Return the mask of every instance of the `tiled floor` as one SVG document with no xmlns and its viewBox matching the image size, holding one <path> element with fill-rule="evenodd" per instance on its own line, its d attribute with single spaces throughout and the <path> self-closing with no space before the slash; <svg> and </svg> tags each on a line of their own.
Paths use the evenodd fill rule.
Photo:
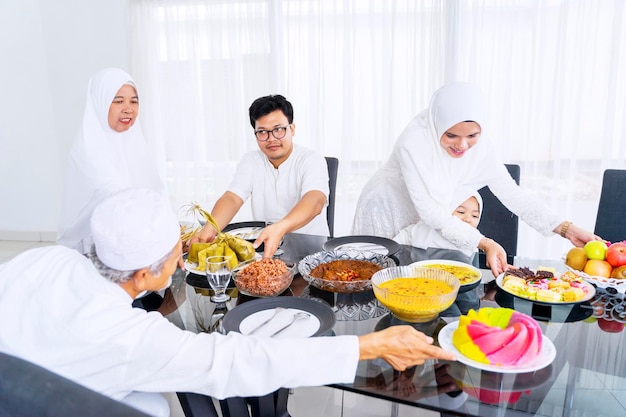
<svg viewBox="0 0 626 417">
<path fill-rule="evenodd" d="M 290 414 L 294 417 L 316 417 L 320 416 L 331 417 L 364 417 L 387 416 L 392 415 L 392 404 L 386 401 L 369 398 L 360 395 L 325 387 L 296 388 L 289 397 L 288 407 Z M 0 264 L 6 262 L 23 251 L 34 248 L 48 246 L 54 244 L 53 242 L 7 241 L 0 241 Z M 438 413 L 406 406 L 400 406 L 397 410 L 397 417 L 410 416 L 440 416 Z M 170 404 L 171 412 L 171 417 L 185 417 L 175 393 L 166 393 L 165 396 Z"/>
</svg>

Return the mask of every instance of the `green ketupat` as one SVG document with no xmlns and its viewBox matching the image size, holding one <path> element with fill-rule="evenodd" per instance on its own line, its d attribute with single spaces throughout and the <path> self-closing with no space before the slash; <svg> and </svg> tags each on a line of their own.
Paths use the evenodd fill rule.
<svg viewBox="0 0 626 417">
<path fill-rule="evenodd" d="M 189 262 L 198 263 L 198 253 L 202 250 L 207 248 L 212 244 L 210 243 L 193 243 L 190 247 L 187 259 Z"/>
<path fill-rule="evenodd" d="M 207 258 L 214 256 L 220 256 L 224 255 L 224 248 L 222 244 L 213 242 L 209 246 L 203 249 L 198 252 L 198 269 L 202 271 L 206 271 L 206 262 Z"/>
<path fill-rule="evenodd" d="M 226 234 L 225 233 L 228 245 L 236 254 L 239 261 L 244 262 L 249 260 L 253 258 L 255 254 L 255 250 L 252 244 L 246 240 L 241 238 Z"/>
<path fill-rule="evenodd" d="M 236 268 L 239 263 L 236 253 L 227 245 L 224 245 L 224 256 L 229 258 L 229 267 L 232 271 L 232 269 Z"/>
<path fill-rule="evenodd" d="M 192 244 L 189 250 L 188 261 L 198 263 L 198 270 L 206 271 L 206 258 L 212 256 L 221 256 L 219 255 L 231 256 L 231 267 L 235 267 L 241 262 L 245 262 L 254 258 L 255 254 L 255 250 L 252 244 L 244 239 L 227 233 L 222 233 L 217 223 L 210 213 L 197 204 L 191 204 L 188 210 L 199 214 L 218 232 L 213 242 L 209 243 L 196 243 Z"/>
</svg>

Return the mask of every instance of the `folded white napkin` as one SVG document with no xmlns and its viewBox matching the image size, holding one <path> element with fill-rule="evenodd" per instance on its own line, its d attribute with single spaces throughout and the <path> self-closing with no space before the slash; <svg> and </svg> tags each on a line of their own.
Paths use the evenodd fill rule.
<svg viewBox="0 0 626 417">
<path fill-rule="evenodd" d="M 320 320 L 314 315 L 309 312 L 309 317 L 297 320 L 287 328 L 273 337 L 278 338 L 311 337 L 320 327 Z M 269 336 L 290 323 L 294 315 L 299 312 L 303 312 L 303 310 L 295 309 L 285 309 L 277 313 L 270 321 L 254 332 L 254 336 Z M 240 323 L 239 328 L 242 334 L 247 335 L 262 323 L 274 315 L 275 309 L 268 309 L 256 312 L 247 317 Z"/>
</svg>

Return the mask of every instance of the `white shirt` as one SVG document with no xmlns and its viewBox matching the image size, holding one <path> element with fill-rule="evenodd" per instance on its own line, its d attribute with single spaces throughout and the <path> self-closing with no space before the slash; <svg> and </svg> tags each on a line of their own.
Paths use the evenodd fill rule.
<svg viewBox="0 0 626 417">
<path fill-rule="evenodd" d="M 237 168 L 234 178 L 229 186 L 228 191 L 232 192 L 245 201 L 250 197 L 253 220 L 258 221 L 278 221 L 288 214 L 307 192 L 314 190 L 322 191 L 328 200 L 329 190 L 328 168 L 324 157 L 310 149 L 294 144 L 292 152 L 289 156 L 278 168 L 274 168 L 266 156 L 259 150 L 250 151 L 244 155 Z M 293 232 L 324 236 L 328 236 L 329 232 L 326 214 L 326 206 L 322 211 L 307 224 Z"/>
<path fill-rule="evenodd" d="M 434 94 L 429 107 L 414 118 L 401 134 L 388 161 L 366 184 L 359 198 L 351 233 L 358 235 L 371 235 L 394 238 L 403 228 L 422 220 L 431 228 L 440 231 L 441 235 L 459 249 L 470 250 L 476 248 L 482 236 L 479 231 L 452 215 L 449 209 L 454 191 L 458 186 L 466 186 L 477 190 L 487 185 L 495 196 L 511 211 L 542 234 L 548 236 L 563 219 L 531 194 L 518 186 L 508 173 L 505 166 L 494 153 L 484 122 L 482 94 L 473 84 L 461 83 L 452 83 L 441 88 Z M 440 145 L 440 138 L 449 128 L 463 121 L 474 121 L 480 125 L 482 133 L 477 143 L 462 158 L 451 158 Z"/>
<path fill-rule="evenodd" d="M 156 312 L 149 312 L 131 307 L 131 298 L 121 287 L 102 277 L 88 259 L 75 251 L 61 246 L 54 246 L 26 251 L 7 263 L 0 265 L 0 313 L 4 318 L 0 335 L 0 350 L 32 362 L 113 398 L 121 399 L 133 391 L 158 392 L 195 392 L 219 398 L 263 395 L 282 387 L 353 382 L 359 355 L 357 336 L 320 337 L 304 339 L 273 339 L 230 333 L 226 336 L 218 334 L 194 333 L 180 329 Z"/>
</svg>

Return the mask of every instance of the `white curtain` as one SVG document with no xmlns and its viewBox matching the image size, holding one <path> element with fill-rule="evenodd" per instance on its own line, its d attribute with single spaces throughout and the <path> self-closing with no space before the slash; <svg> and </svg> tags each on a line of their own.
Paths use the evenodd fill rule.
<svg viewBox="0 0 626 417">
<path fill-rule="evenodd" d="M 340 160 L 336 208 L 336 236 L 348 235 L 357 198 L 364 184 L 387 157 L 396 138 L 412 117 L 426 106 L 432 92 L 445 82 L 460 80 L 475 82 L 481 86 L 492 104 L 485 133 L 495 139 L 502 160 L 522 165 L 522 185 L 574 222 L 593 230 L 603 169 L 626 168 L 625 122 L 626 118 L 626 11 L 622 0 L 224 0 L 131 0 L 132 73 L 140 85 L 142 126 L 154 146 L 162 150 L 171 198 L 176 208 L 194 200 L 209 209 L 225 189 L 243 152 L 257 147 L 248 118 L 248 106 L 258 96 L 281 93 L 294 104 L 295 141 Z M 558 237 L 546 238 L 521 224 L 518 254 L 529 257 L 560 257 L 571 245 Z M 245 208 L 236 220 L 247 220 Z"/>
</svg>

